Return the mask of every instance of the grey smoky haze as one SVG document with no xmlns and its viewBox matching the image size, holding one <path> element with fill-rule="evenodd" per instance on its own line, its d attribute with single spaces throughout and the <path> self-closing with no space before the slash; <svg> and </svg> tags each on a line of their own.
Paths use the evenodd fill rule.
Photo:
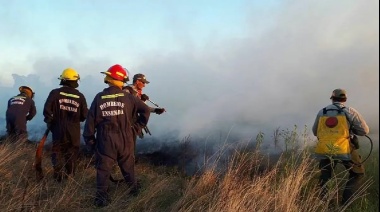
<svg viewBox="0 0 380 212">
<path fill-rule="evenodd" d="M 296 124 L 301 131 L 305 127 L 308 134 L 319 110 L 330 103 L 331 92 L 336 88 L 345 88 L 348 93 L 347 105 L 359 110 L 368 123 L 374 140 L 378 141 L 379 124 L 379 2 L 374 0 L 364 1 L 286 1 L 278 11 L 259 12 L 249 6 L 246 21 L 246 34 L 236 37 L 220 39 L 217 34 L 202 45 L 196 45 L 191 38 L 186 36 L 186 23 L 181 23 L 181 32 L 176 31 L 177 22 L 169 16 L 166 30 L 171 30 L 175 38 L 181 41 L 182 45 L 177 50 L 167 51 L 163 49 L 150 51 L 138 56 L 144 62 L 133 68 L 128 64 L 109 58 L 91 58 L 81 54 L 75 42 L 68 41 L 67 46 L 70 56 L 64 57 L 56 55 L 40 55 L 38 60 L 29 61 L 34 73 L 25 76 L 13 74 L 14 87 L 1 87 L 0 118 L 5 118 L 6 102 L 10 97 L 17 94 L 19 85 L 31 85 L 36 93 L 35 99 L 38 112 L 37 117 L 27 124 L 32 135 L 42 135 L 44 127 L 42 112 L 43 105 L 50 90 L 58 87 L 59 82 L 57 78 L 66 67 L 74 67 L 81 76 L 79 90 L 84 93 L 90 106 L 94 96 L 106 86 L 100 73 L 115 63 L 119 63 L 129 69 L 131 74 L 144 73 L 151 82 L 145 90 L 152 100 L 168 110 L 162 115 L 152 114 L 149 125 L 153 137 L 160 138 L 171 137 L 180 139 L 190 135 L 212 140 L 223 140 L 229 136 L 243 140 L 255 138 L 258 132 L 264 132 L 267 139 L 271 139 L 274 129 L 292 129 Z M 1 121 L 1 130 L 5 131 L 5 123 Z M 19 73 L 15 68 L 14 73 Z"/>
</svg>

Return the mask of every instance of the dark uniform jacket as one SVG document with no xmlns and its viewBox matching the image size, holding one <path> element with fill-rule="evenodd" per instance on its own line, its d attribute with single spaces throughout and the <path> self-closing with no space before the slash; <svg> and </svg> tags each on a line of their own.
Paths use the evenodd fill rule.
<svg viewBox="0 0 380 212">
<path fill-rule="evenodd" d="M 134 96 L 135 96 L 142 101 L 141 98 L 141 94 L 134 85 L 128 85 L 124 87 L 123 88 L 124 91 L 128 92 Z M 134 140 L 136 140 L 138 135 L 141 139 L 143 136 L 141 129 L 137 129 L 137 127 L 134 127 Z M 134 117 L 132 117 L 132 123 L 134 126 L 134 124 L 138 118 L 139 114 L 135 112 Z M 155 112 L 155 108 L 151 107 L 150 107 L 147 105 L 149 108 L 150 112 Z M 146 104 L 145 101 L 144 103 Z"/>
<path fill-rule="evenodd" d="M 47 123 L 51 123 L 50 129 L 52 133 L 52 137 L 53 141 L 65 141 L 69 140 L 73 142 L 73 144 L 79 146 L 80 144 L 80 122 L 82 122 L 86 119 L 88 111 L 86 100 L 83 94 L 76 89 L 66 86 L 62 86 L 62 87 L 52 90 L 49 94 L 44 106 L 43 114 L 45 118 L 44 121 Z"/>
<path fill-rule="evenodd" d="M 34 100 L 23 93 L 20 94 L 9 99 L 6 114 L 7 129 L 8 133 L 27 133 L 26 124 L 26 122 L 32 119 L 36 114 L 36 109 Z"/>
<path fill-rule="evenodd" d="M 84 138 L 87 139 L 95 138 L 95 132 L 96 134 L 96 144 L 98 151 L 102 154 L 113 158 L 116 152 L 124 151 L 120 149 L 129 148 L 125 151 L 133 151 L 132 119 L 136 113 L 139 113 L 140 115 L 134 124 L 141 128 L 143 128 L 148 123 L 149 115 L 150 117 L 149 107 L 138 98 L 112 85 L 96 95 L 91 105 L 87 118 L 83 134 Z"/>
</svg>

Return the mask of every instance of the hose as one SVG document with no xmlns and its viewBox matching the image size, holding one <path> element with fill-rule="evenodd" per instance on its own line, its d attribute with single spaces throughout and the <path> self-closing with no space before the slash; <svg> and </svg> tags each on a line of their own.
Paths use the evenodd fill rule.
<svg viewBox="0 0 380 212">
<path fill-rule="evenodd" d="M 362 164 L 367 160 L 368 160 L 371 154 L 372 154 L 373 148 L 373 142 L 371 138 L 369 136 L 365 135 L 365 137 L 367 137 L 370 142 L 370 150 L 368 155 L 364 160 L 363 159 L 361 163 L 360 163 L 356 165 L 361 165 Z"/>
<path fill-rule="evenodd" d="M 368 136 L 366 135 L 363 137 L 367 137 L 370 143 L 370 150 L 366 158 L 359 163 L 356 163 L 351 160 L 349 162 L 355 165 L 361 165 L 366 161 L 367 161 L 372 153 L 373 149 L 373 143 L 372 139 Z M 336 162 L 341 163 L 346 163 L 342 160 L 339 160 Z"/>
</svg>

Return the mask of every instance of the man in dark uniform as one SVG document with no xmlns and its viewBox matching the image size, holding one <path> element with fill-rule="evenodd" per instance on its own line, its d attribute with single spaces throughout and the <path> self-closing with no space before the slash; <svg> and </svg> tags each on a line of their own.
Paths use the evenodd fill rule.
<svg viewBox="0 0 380 212">
<path fill-rule="evenodd" d="M 145 94 L 143 93 L 143 89 L 145 85 L 151 83 L 145 78 L 147 77 L 143 74 L 139 73 L 134 75 L 132 83 L 134 83 L 126 86 L 122 89 L 128 92 L 142 100 L 145 103 L 150 98 Z M 159 108 L 149 107 L 151 113 L 155 113 L 159 115 L 165 112 L 165 108 Z M 134 140 L 135 144 L 138 135 L 141 139 L 143 137 L 143 133 L 144 132 L 136 130 L 134 126 Z M 133 117 L 133 121 L 137 119 L 138 114 L 135 114 L 135 117 Z"/>
<path fill-rule="evenodd" d="M 87 145 L 96 147 L 95 148 L 97 175 L 97 190 L 94 204 L 99 207 L 104 207 L 110 203 L 110 199 L 108 193 L 108 184 L 113 164 L 117 162 L 126 183 L 130 185 L 132 192 L 137 192 L 137 184 L 134 171 L 135 161 L 134 149 L 135 147 L 132 136 L 132 130 L 131 119 L 135 113 L 141 114 L 135 124 L 140 129 L 147 125 L 150 113 L 148 106 L 134 96 L 122 90 L 123 85 L 128 79 L 125 69 L 117 64 L 112 66 L 105 72 L 100 72 L 106 75 L 103 81 L 110 86 L 96 95 L 91 105 L 84 128 L 83 136 Z"/>
<path fill-rule="evenodd" d="M 54 178 L 59 182 L 68 175 L 75 174 L 76 165 L 79 152 L 80 142 L 80 122 L 83 122 L 86 118 L 88 110 L 86 100 L 83 94 L 76 89 L 78 86 L 78 81 L 80 78 L 79 74 L 72 68 L 68 68 L 64 70 L 59 78 L 61 87 L 51 91 L 45 103 L 43 112 L 44 120 L 47 124 L 48 129 L 50 129 L 52 133 L 52 138 L 53 142 L 51 159 L 54 170 Z"/>
<path fill-rule="evenodd" d="M 33 90 L 27 86 L 19 87 L 20 94 L 9 99 L 6 114 L 6 126 L 8 137 L 9 135 L 12 141 L 16 141 L 20 140 L 27 141 L 27 129 L 26 122 L 32 120 L 36 113 L 36 109 L 34 99 L 33 101 L 34 94 Z"/>
</svg>

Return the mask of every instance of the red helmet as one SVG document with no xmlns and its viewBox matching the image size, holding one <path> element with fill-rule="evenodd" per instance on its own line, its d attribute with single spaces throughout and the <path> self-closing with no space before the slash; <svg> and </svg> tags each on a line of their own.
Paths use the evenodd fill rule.
<svg viewBox="0 0 380 212">
<path fill-rule="evenodd" d="M 121 66 L 122 65 L 116 64 L 112 66 L 105 72 L 100 72 L 104 74 L 105 74 L 110 77 L 116 80 L 122 81 L 123 82 L 127 82 L 129 78 L 128 79 L 128 75 L 126 69 Z"/>
</svg>

